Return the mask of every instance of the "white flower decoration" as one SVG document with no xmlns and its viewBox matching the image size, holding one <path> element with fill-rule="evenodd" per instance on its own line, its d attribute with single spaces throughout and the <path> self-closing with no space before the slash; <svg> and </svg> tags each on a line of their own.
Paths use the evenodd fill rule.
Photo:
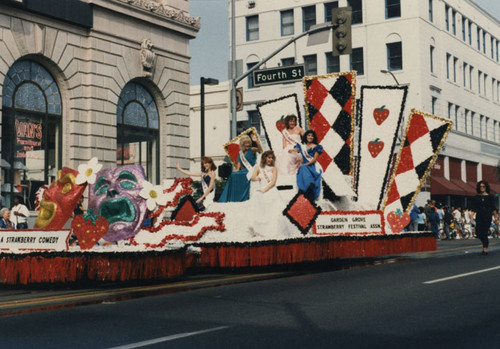
<svg viewBox="0 0 500 349">
<path fill-rule="evenodd" d="M 86 183 L 90 184 L 94 184 L 96 180 L 96 173 L 102 168 L 102 164 L 98 164 L 98 160 L 97 157 L 93 157 L 87 164 L 82 164 L 78 166 L 78 174 L 76 178 L 76 184 L 80 185 Z"/>
<path fill-rule="evenodd" d="M 139 194 L 143 198 L 147 200 L 147 207 L 149 211 L 153 211 L 157 206 L 165 206 L 167 202 L 167 196 L 163 192 L 162 186 L 158 185 L 154 185 L 146 181 L 142 182 L 143 187 Z"/>
</svg>

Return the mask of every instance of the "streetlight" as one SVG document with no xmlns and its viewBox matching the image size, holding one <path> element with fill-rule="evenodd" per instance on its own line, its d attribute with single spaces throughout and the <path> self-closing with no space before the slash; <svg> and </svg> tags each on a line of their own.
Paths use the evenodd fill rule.
<svg viewBox="0 0 500 349">
<path fill-rule="evenodd" d="M 201 129 L 201 138 L 200 136 L 201 145 L 200 160 L 205 154 L 205 85 L 218 85 L 219 80 L 212 78 L 208 78 L 200 77 L 200 107 Z"/>
<path fill-rule="evenodd" d="M 400 85 L 394 74 L 390 71 L 386 70 L 380 70 L 381 73 L 386 74 L 390 74 L 395 81 L 398 86 Z"/>
</svg>

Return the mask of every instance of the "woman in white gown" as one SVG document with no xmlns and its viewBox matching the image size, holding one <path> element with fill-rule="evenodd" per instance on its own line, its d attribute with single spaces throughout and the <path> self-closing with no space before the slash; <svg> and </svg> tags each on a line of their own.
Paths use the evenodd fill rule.
<svg viewBox="0 0 500 349">
<path fill-rule="evenodd" d="M 301 143 L 301 138 L 305 131 L 298 125 L 297 116 L 290 114 L 284 118 L 285 128 L 280 132 L 282 133 L 283 147 L 276 160 L 276 166 L 280 175 L 290 175 L 295 176 L 299 167 L 302 165 L 302 157 L 295 152 L 290 152 L 290 150 L 294 148 L 295 144 Z"/>
<path fill-rule="evenodd" d="M 265 238 L 272 238 L 286 235 L 286 223 L 282 212 L 286 206 L 281 197 L 275 185 L 278 177 L 278 173 L 277 169 L 274 165 L 275 161 L 275 156 L 273 151 L 269 150 L 262 154 L 260 166 L 256 167 L 253 173 L 251 180 L 255 182 L 259 182 L 259 189 L 253 192 L 250 199 L 251 203 L 251 209 L 249 216 L 251 223 L 249 226 L 251 234 Z"/>
</svg>

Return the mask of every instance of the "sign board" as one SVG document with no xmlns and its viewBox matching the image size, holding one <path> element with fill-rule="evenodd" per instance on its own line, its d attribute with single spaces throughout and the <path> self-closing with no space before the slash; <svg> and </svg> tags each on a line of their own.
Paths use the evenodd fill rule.
<svg viewBox="0 0 500 349">
<path fill-rule="evenodd" d="M 313 234 L 318 235 L 380 235 L 385 234 L 383 212 L 381 211 L 328 211 L 320 213 L 317 218 L 314 226 L 313 227 Z"/>
<path fill-rule="evenodd" d="M 16 138 L 15 147 L 16 151 L 15 158 L 24 160 L 28 154 L 38 150 L 42 150 L 42 125 L 40 119 L 26 118 L 22 117 L 18 117 L 15 121 Z"/>
<path fill-rule="evenodd" d="M 0 250 L 7 251 L 68 251 L 68 242 L 71 231 L 69 230 L 49 230 L 45 231 L 41 230 L 0 230 Z"/>
<path fill-rule="evenodd" d="M 241 111 L 243 108 L 243 87 L 242 89 L 241 87 L 236 89 L 236 109 L 237 111 Z"/>
<path fill-rule="evenodd" d="M 264 85 L 277 84 L 285 82 L 291 82 L 301 80 L 304 76 L 305 69 L 303 65 L 296 65 L 292 66 L 288 66 L 269 69 L 255 70 L 253 73 L 253 82 L 254 86 L 260 86 Z"/>
</svg>

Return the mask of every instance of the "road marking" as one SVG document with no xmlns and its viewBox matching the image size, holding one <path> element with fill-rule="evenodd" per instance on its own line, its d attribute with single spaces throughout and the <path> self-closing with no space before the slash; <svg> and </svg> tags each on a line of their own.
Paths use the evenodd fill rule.
<svg viewBox="0 0 500 349">
<path fill-rule="evenodd" d="M 457 275 L 439 279 L 423 282 L 423 284 L 432 284 L 436 283 L 450 280 L 460 278 L 477 274 L 491 271 L 495 270 L 500 269 L 500 266 L 496 266 L 498 267 L 494 267 L 486 269 L 476 271 Z"/>
<path fill-rule="evenodd" d="M 218 331 L 224 329 L 229 328 L 229 326 L 220 326 L 220 327 L 192 332 L 182 333 L 164 337 L 138 342 L 116 347 L 108 348 L 111 349 L 132 349 L 160 343 L 188 337 L 211 332 Z"/>
</svg>

